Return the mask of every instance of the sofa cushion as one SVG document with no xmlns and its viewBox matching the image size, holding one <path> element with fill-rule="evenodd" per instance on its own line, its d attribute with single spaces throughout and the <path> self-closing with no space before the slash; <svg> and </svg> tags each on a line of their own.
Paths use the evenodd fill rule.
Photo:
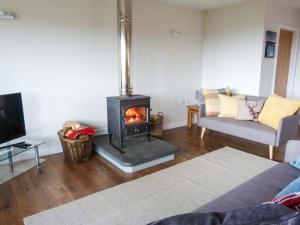
<svg viewBox="0 0 300 225">
<path fill-rule="evenodd" d="M 227 90 L 223 89 L 202 89 L 202 91 L 204 98 L 205 102 L 206 116 L 215 116 L 219 115 L 220 111 L 220 107 L 219 94 L 225 94 Z"/>
<path fill-rule="evenodd" d="M 297 169 L 291 166 L 287 163 L 280 163 L 253 178 L 237 187 L 220 197 L 198 208 L 195 212 L 222 212 L 226 209 L 225 211 L 231 211 L 236 209 L 245 207 L 254 206 L 271 200 L 288 184 L 292 181 L 300 176 L 300 170 Z"/>
<path fill-rule="evenodd" d="M 278 197 L 275 198 L 269 202 L 263 204 L 279 204 L 283 206 L 287 207 L 295 211 L 300 211 L 300 193 L 298 192 L 299 193 L 295 192 L 297 193 L 292 193 Z"/>
<path fill-rule="evenodd" d="M 265 125 L 257 123 L 258 122 L 236 120 L 231 118 L 211 117 L 201 117 L 199 121 L 201 127 L 232 135 L 261 143 L 271 145 L 276 145 L 276 139 L 277 131 L 274 129 Z"/>
<path fill-rule="evenodd" d="M 300 105 L 300 101 L 297 101 L 289 99 L 273 94 L 274 95 L 270 96 L 266 102 L 264 107 L 259 117 L 258 121 L 275 129 L 278 129 L 280 124 L 281 119 L 285 118 L 294 114 L 299 110 Z"/>
<path fill-rule="evenodd" d="M 229 96 L 221 94 L 219 94 L 220 106 L 220 114 L 218 115 L 219 117 L 234 118 L 237 116 L 239 102 L 245 99 L 245 96 L 239 95 L 233 96 Z"/>
<path fill-rule="evenodd" d="M 257 101 L 243 100 L 245 101 L 240 101 L 238 105 L 237 116 L 234 118 L 240 120 L 257 121 L 258 119 L 258 117 L 263 107 L 264 103 L 264 101 Z"/>
<path fill-rule="evenodd" d="M 285 187 L 281 192 L 276 195 L 276 198 L 281 197 L 285 195 L 287 195 L 292 193 L 296 193 L 300 192 L 300 178 L 298 178 L 294 180 Z"/>
</svg>

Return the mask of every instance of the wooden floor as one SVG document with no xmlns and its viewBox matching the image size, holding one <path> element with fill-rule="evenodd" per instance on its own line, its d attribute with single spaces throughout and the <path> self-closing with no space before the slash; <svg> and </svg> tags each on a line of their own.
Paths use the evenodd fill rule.
<svg viewBox="0 0 300 225">
<path fill-rule="evenodd" d="M 65 160 L 62 154 L 58 154 L 45 157 L 48 160 L 43 164 L 44 168 L 44 172 L 40 175 L 34 168 L 27 172 L 8 182 L 0 187 L 0 191 L 5 192 L 9 200 L 9 207 L 0 210 L 0 225 L 23 225 L 22 221 L 24 217 L 31 215 L 56 206 L 75 200 L 88 195 L 120 184 L 146 175 L 174 165 L 193 158 L 221 148 L 225 146 L 229 146 L 243 151 L 268 158 L 268 147 L 265 145 L 258 144 L 215 132 L 208 131 L 203 140 L 200 139 L 201 129 L 196 126 L 190 129 L 183 127 L 169 130 L 164 132 L 163 139 L 178 146 L 180 150 L 175 160 L 161 165 L 138 172 L 132 175 L 125 174 L 97 155 L 94 155 L 90 161 L 79 165 L 75 165 Z M 282 161 L 284 153 L 283 148 L 276 151 L 274 157 L 276 161 Z"/>
</svg>

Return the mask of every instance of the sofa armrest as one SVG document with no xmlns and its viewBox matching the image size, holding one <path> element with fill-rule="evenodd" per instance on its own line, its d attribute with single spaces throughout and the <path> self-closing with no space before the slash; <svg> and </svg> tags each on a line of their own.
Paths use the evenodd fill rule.
<svg viewBox="0 0 300 225">
<path fill-rule="evenodd" d="M 300 141 L 296 140 L 291 140 L 293 141 L 289 141 L 287 144 L 285 152 L 284 162 L 291 162 L 297 159 L 300 155 Z"/>
<path fill-rule="evenodd" d="M 199 112 L 199 117 L 204 117 L 205 115 L 205 104 L 204 103 L 200 103 L 199 106 L 199 110 L 200 114 Z"/>
<path fill-rule="evenodd" d="M 300 116 L 299 114 L 297 114 L 295 115 L 289 116 L 282 119 L 280 122 L 279 128 L 277 132 L 276 145 L 277 146 L 284 144 L 290 140 L 294 140 L 298 139 L 298 132 Z"/>
</svg>

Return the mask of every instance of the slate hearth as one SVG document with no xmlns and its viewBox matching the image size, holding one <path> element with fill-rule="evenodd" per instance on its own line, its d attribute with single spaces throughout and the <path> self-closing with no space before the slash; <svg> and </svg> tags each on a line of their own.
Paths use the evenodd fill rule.
<svg viewBox="0 0 300 225">
<path fill-rule="evenodd" d="M 138 139 L 128 140 L 126 144 L 123 149 L 124 153 L 122 153 L 117 149 L 110 144 L 108 135 L 102 135 L 95 137 L 94 142 L 96 146 L 96 152 L 123 171 L 127 173 L 132 173 L 153 166 L 175 159 L 175 155 L 178 151 L 178 148 L 175 146 L 159 139 L 151 137 L 149 142 L 145 136 Z"/>
</svg>

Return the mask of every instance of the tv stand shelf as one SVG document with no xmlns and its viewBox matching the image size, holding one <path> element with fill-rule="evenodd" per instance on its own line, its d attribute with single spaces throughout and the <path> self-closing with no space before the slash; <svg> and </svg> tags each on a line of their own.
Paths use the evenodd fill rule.
<svg viewBox="0 0 300 225">
<path fill-rule="evenodd" d="M 1 145 L 0 146 L 0 162 L 7 160 L 9 161 L 10 171 L 12 173 L 14 173 L 13 162 L 13 157 L 17 156 L 17 155 L 21 154 L 30 150 L 34 150 L 35 154 L 35 156 L 36 166 L 40 173 L 41 169 L 40 162 L 39 150 L 39 146 L 40 146 L 46 142 L 44 141 L 35 141 L 22 139 L 18 139 L 18 141 L 8 143 Z M 21 142 L 25 142 L 24 143 L 28 144 L 28 147 L 23 147 L 25 146 L 19 147 L 14 146 Z"/>
</svg>

